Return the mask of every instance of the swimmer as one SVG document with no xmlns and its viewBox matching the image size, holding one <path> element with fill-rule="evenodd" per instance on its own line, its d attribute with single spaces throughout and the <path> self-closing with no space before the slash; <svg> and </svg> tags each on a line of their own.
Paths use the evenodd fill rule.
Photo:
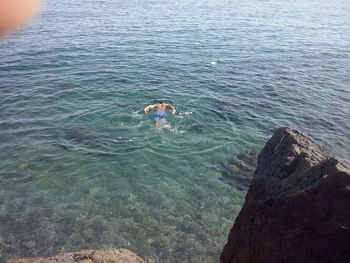
<svg viewBox="0 0 350 263">
<path fill-rule="evenodd" d="M 166 104 L 162 101 L 160 101 L 159 104 L 156 104 L 150 105 L 145 108 L 144 109 L 144 113 L 147 114 L 149 110 L 154 109 L 158 110 L 157 111 L 155 115 L 155 123 L 157 127 L 161 126 L 162 123 L 166 121 L 167 114 L 166 111 L 167 108 L 171 109 L 171 113 L 175 115 L 176 111 L 174 107 L 170 104 Z"/>
</svg>

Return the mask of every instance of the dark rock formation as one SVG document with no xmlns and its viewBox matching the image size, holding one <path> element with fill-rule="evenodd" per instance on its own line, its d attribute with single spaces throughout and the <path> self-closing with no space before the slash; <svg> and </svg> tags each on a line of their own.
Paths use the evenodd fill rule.
<svg viewBox="0 0 350 263">
<path fill-rule="evenodd" d="M 249 150 L 239 154 L 230 160 L 228 164 L 223 166 L 223 170 L 221 180 L 230 185 L 231 185 L 239 190 L 247 190 L 253 178 L 253 175 L 257 165 L 258 157 L 259 152 L 255 150 Z"/>
<path fill-rule="evenodd" d="M 85 250 L 77 252 L 60 254 L 52 257 L 44 258 L 18 259 L 13 259 L 8 261 L 7 263 L 69 263 L 144 263 L 146 262 L 132 252 L 126 249 L 103 249 L 101 250 Z"/>
<path fill-rule="evenodd" d="M 302 262 L 313 263 L 334 262 L 341 263 L 350 262 L 350 170 L 345 163 L 336 159 L 330 151 L 299 132 L 288 128 L 282 128 L 277 130 L 259 155 L 258 165 L 248 192 L 245 203 L 230 232 L 229 237 L 220 258 L 220 263 L 278 263 L 298 263 Z"/>
</svg>

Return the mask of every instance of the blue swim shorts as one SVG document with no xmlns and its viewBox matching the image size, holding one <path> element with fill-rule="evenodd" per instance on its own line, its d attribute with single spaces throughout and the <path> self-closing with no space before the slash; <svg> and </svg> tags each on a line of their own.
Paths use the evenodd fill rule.
<svg viewBox="0 0 350 263">
<path fill-rule="evenodd" d="M 157 112 L 156 111 L 154 120 L 157 121 L 165 121 L 167 116 L 167 113 L 165 112 Z"/>
</svg>

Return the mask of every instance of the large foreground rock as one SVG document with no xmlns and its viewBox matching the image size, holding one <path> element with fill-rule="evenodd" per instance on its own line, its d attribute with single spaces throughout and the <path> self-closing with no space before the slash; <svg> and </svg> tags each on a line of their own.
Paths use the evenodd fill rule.
<svg viewBox="0 0 350 263">
<path fill-rule="evenodd" d="M 297 131 L 287 128 L 280 128 L 267 143 L 259 156 L 258 164 L 254 177 L 247 194 L 245 203 L 230 232 L 229 237 L 220 258 L 220 263 L 275 263 L 279 262 L 292 263 L 298 263 L 302 262 L 313 263 L 332 262 L 341 263 L 350 262 L 350 170 L 345 163 L 337 160 L 329 150 L 317 144 L 309 138 Z"/>
<path fill-rule="evenodd" d="M 77 252 L 60 254 L 52 257 L 46 258 L 17 259 L 10 260 L 6 263 L 146 263 L 142 259 L 132 252 L 126 249 L 103 249 L 101 250 L 85 250 Z"/>
</svg>

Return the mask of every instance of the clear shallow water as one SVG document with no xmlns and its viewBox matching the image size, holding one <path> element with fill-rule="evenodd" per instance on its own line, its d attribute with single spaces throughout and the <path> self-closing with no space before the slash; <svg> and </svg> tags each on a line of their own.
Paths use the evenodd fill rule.
<svg viewBox="0 0 350 263">
<path fill-rule="evenodd" d="M 245 192 L 238 192 L 219 180 L 223 163 L 244 150 L 261 148 L 276 127 L 287 125 L 301 130 L 330 147 L 342 158 L 349 159 L 350 139 L 349 129 L 350 33 L 349 2 L 338 0 L 330 4 L 325 1 L 213 1 L 103 1 L 48 1 L 41 15 L 33 25 L 0 43 L 0 260 L 21 256 L 45 256 L 85 248 L 123 247 L 131 249 L 150 262 L 217 262 L 231 226 L 243 202 Z M 160 99 L 175 105 L 178 115 L 169 117 L 167 125 L 161 130 L 155 129 L 151 115 L 142 114 L 143 107 Z"/>
</svg>

